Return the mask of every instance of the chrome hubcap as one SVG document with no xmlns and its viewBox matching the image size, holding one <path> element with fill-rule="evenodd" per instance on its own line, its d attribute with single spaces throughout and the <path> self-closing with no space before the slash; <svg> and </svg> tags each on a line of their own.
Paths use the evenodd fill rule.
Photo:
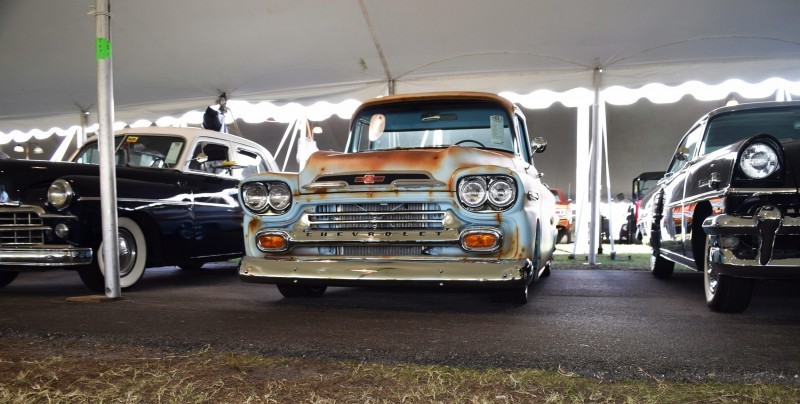
<svg viewBox="0 0 800 404">
<path fill-rule="evenodd" d="M 129 274 L 133 268 L 136 261 L 137 252 L 136 247 L 136 243 L 131 233 L 124 229 L 119 229 L 119 255 L 120 277 L 123 277 Z"/>
</svg>

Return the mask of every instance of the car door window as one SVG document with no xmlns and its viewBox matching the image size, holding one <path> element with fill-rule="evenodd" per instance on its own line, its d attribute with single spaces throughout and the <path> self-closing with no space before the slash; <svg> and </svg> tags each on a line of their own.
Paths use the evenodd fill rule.
<svg viewBox="0 0 800 404">
<path fill-rule="evenodd" d="M 703 126 L 696 126 L 686 135 L 678 147 L 667 172 L 673 174 L 676 172 L 681 170 L 688 162 L 692 160 L 699 145 L 702 138 L 703 130 Z M 684 158 L 680 158 L 680 154 L 686 157 Z"/>
<path fill-rule="evenodd" d="M 234 163 L 229 160 L 229 147 L 225 144 L 209 141 L 199 141 L 195 147 L 188 165 L 188 170 L 193 171 L 232 176 L 232 169 L 229 167 Z M 199 158 L 202 154 L 206 158 Z"/>
<path fill-rule="evenodd" d="M 235 156 L 237 169 L 235 169 L 233 175 L 237 178 L 243 178 L 250 175 L 269 171 L 264 157 L 258 154 L 256 151 L 243 148 L 237 148 Z"/>
</svg>

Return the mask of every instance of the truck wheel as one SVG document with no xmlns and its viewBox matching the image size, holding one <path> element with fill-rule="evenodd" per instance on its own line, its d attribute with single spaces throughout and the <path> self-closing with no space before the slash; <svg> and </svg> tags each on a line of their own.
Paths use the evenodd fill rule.
<svg viewBox="0 0 800 404">
<path fill-rule="evenodd" d="M 118 221 L 119 253 L 119 265 L 120 287 L 123 289 L 131 287 L 139 281 L 144 273 L 147 255 L 147 248 L 144 234 L 139 226 L 132 219 L 120 217 Z M 92 266 L 79 270 L 79 277 L 89 289 L 101 293 L 105 291 L 105 284 L 102 242 L 95 253 L 96 259 Z"/>
<path fill-rule="evenodd" d="M 0 271 L 0 287 L 4 287 L 11 283 L 17 276 L 19 272 L 4 272 Z"/>
<path fill-rule="evenodd" d="M 664 258 L 659 255 L 657 249 L 652 249 L 650 259 L 650 269 L 653 276 L 659 279 L 665 279 L 670 278 L 674 271 L 674 262 L 668 260 Z"/>
<path fill-rule="evenodd" d="M 289 299 L 295 298 L 306 297 L 321 297 L 325 292 L 327 288 L 326 286 L 306 286 L 292 285 L 278 284 L 277 287 L 282 296 Z"/>
<path fill-rule="evenodd" d="M 738 278 L 720 274 L 711 264 L 710 251 L 713 241 L 711 236 L 707 236 L 706 241 L 704 258 L 703 263 L 705 297 L 708 307 L 717 312 L 732 313 L 736 313 L 744 311 L 748 306 L 751 298 L 753 285 L 753 280 L 745 278 Z"/>
</svg>

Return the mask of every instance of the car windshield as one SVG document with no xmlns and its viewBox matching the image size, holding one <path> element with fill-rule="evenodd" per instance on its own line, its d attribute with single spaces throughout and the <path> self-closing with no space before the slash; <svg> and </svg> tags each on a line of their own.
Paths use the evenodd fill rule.
<svg viewBox="0 0 800 404">
<path fill-rule="evenodd" d="M 421 103 L 379 106 L 362 110 L 354 120 L 348 151 L 352 152 L 376 150 L 429 148 L 446 147 L 453 145 L 500 150 L 515 153 L 518 146 L 510 127 L 510 118 L 502 107 L 493 103 L 477 102 Z"/>
<path fill-rule="evenodd" d="M 138 135 L 131 134 L 129 135 L 115 137 L 116 146 L 115 161 L 116 165 L 139 167 L 174 168 L 177 163 L 185 144 L 185 140 L 178 136 Z M 92 141 L 83 146 L 80 151 L 73 160 L 73 162 L 89 164 L 99 164 L 100 159 L 97 141 Z"/>
<path fill-rule="evenodd" d="M 636 192 L 636 196 L 637 200 L 642 198 L 649 190 L 659 182 L 660 178 L 655 179 L 649 179 L 641 181 L 637 183 L 638 189 Z"/>
<path fill-rule="evenodd" d="M 778 139 L 789 139 L 800 140 L 800 106 L 791 108 L 784 108 L 749 110 L 738 111 L 718 116 L 712 119 L 708 126 L 706 138 L 700 154 L 707 154 L 726 146 L 757 134 L 765 133 L 773 136 Z"/>
</svg>

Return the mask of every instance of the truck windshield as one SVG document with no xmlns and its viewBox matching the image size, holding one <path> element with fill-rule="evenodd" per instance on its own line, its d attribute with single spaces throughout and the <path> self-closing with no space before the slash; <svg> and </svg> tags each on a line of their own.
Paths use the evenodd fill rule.
<svg viewBox="0 0 800 404">
<path fill-rule="evenodd" d="M 350 137 L 348 152 L 397 149 L 434 148 L 456 145 L 460 146 L 501 150 L 513 153 L 518 152 L 518 144 L 512 130 L 513 124 L 508 115 L 502 107 L 489 103 L 479 102 L 421 103 L 379 106 L 362 110 L 355 118 Z"/>
</svg>

